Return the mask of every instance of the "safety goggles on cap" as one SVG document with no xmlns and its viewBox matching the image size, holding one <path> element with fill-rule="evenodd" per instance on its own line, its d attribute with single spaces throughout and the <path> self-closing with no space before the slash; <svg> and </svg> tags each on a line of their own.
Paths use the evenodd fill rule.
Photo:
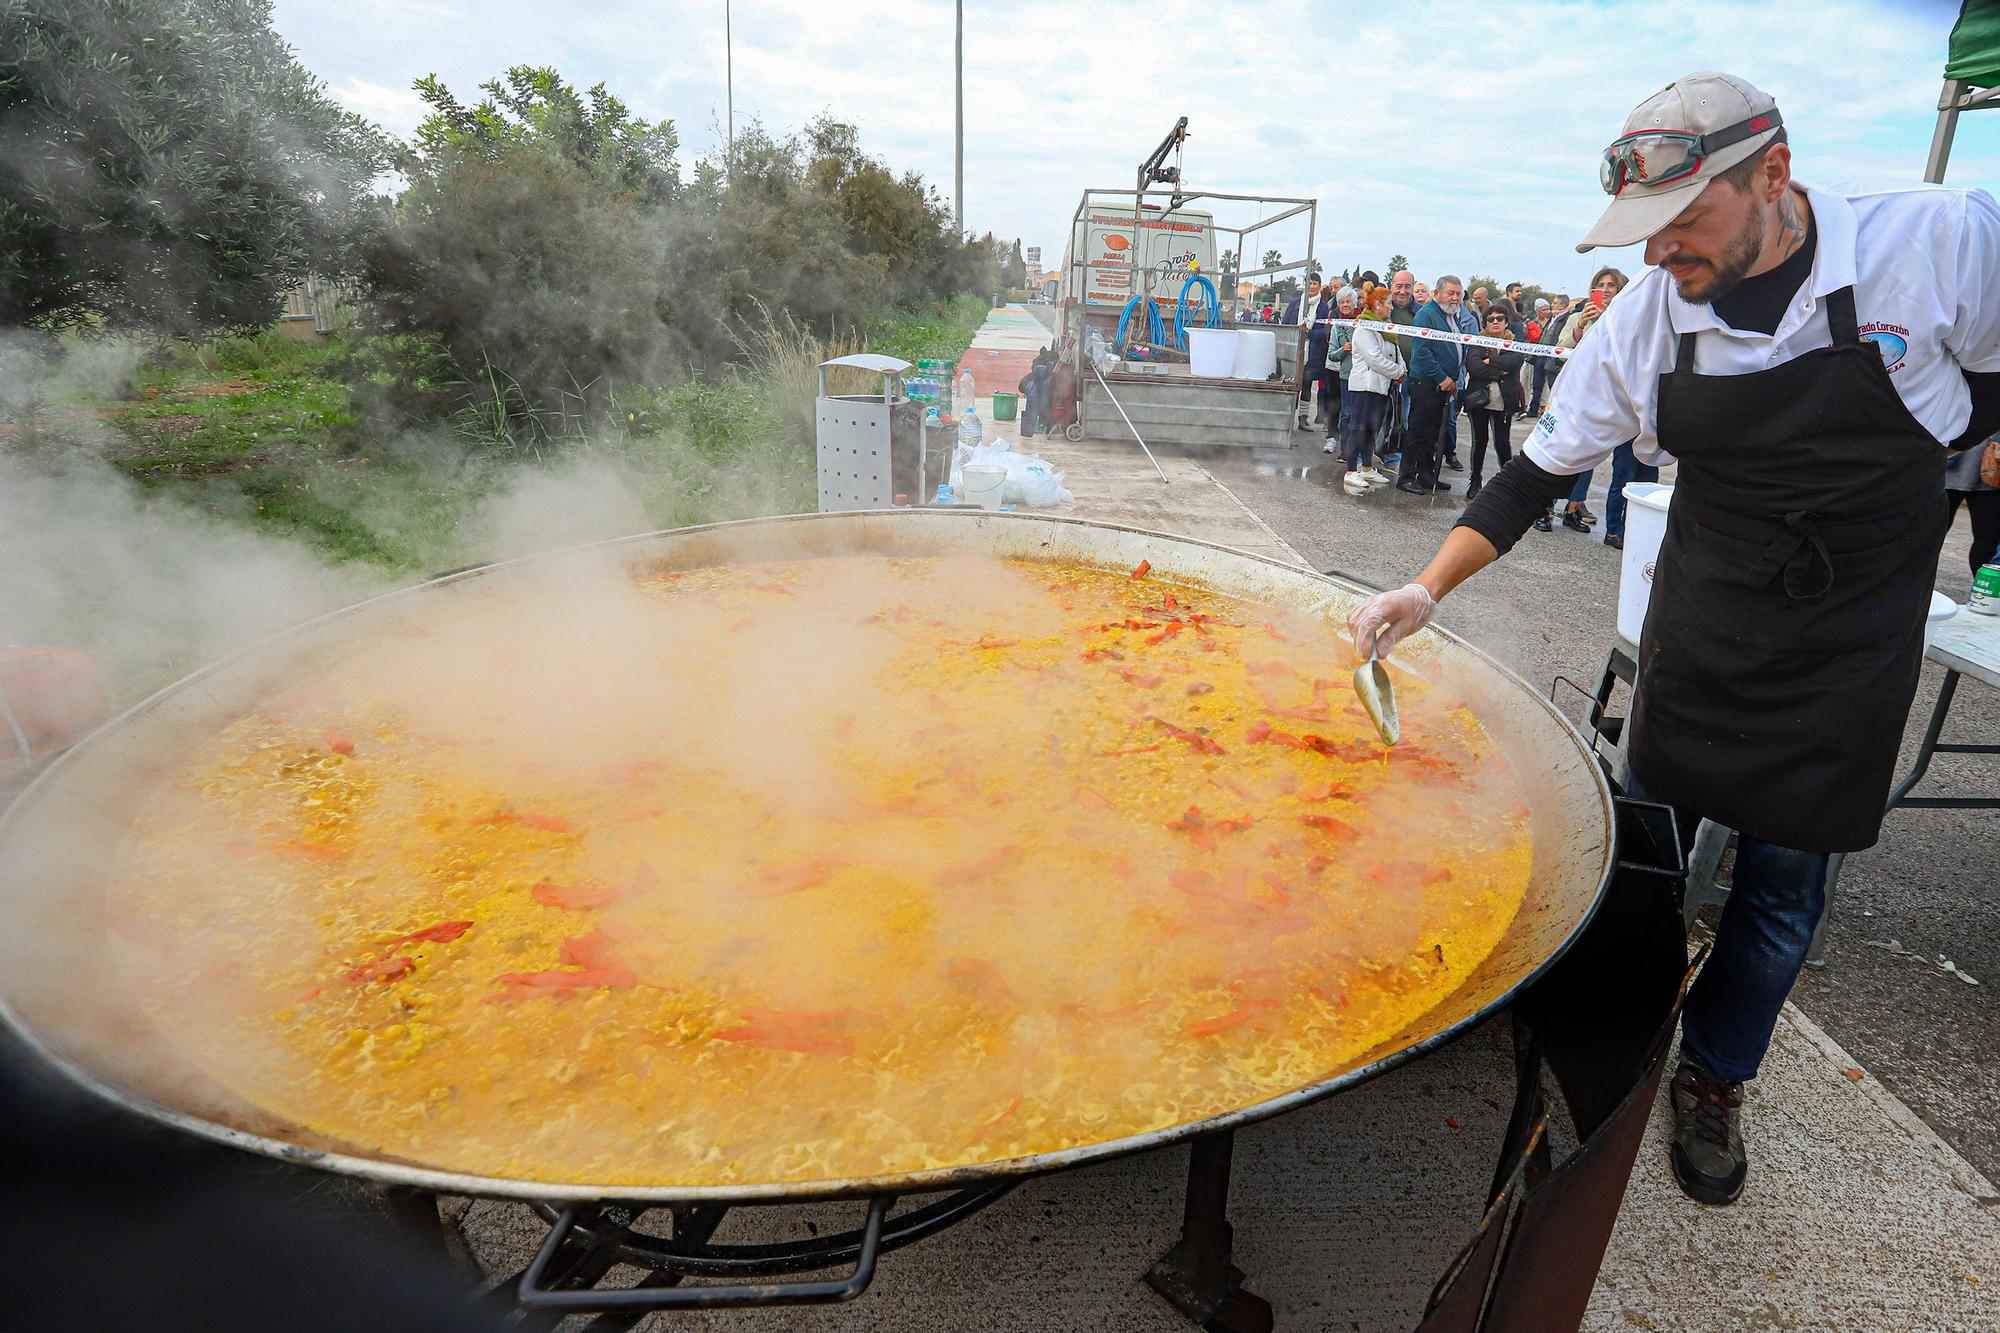
<svg viewBox="0 0 2000 1333">
<path fill-rule="evenodd" d="M 1600 182 L 1606 194 L 1618 195 L 1627 184 L 1654 185 L 1688 177 L 1698 173 L 1707 158 L 1722 149 L 1780 127 L 1783 119 L 1775 108 L 1706 135 L 1682 131 L 1644 130 L 1622 136 L 1606 148 L 1600 167 Z"/>
</svg>

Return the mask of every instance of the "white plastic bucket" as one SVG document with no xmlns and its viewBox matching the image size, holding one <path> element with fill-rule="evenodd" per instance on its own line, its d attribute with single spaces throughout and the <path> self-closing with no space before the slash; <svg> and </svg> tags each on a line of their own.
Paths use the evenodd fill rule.
<svg viewBox="0 0 2000 1333">
<path fill-rule="evenodd" d="M 1619 637 L 1638 645 L 1649 605 L 1659 551 L 1663 541 L 1673 485 L 1657 483 L 1628 483 L 1622 492 L 1628 506 L 1622 556 L 1617 623 Z"/>
<path fill-rule="evenodd" d="M 1194 376 L 1227 377 L 1232 375 L 1238 340 L 1238 331 L 1231 329 L 1188 329 L 1191 372 Z"/>
<path fill-rule="evenodd" d="M 996 510 L 1000 507 L 1007 471 L 1003 466 L 972 464 L 961 468 L 963 483 L 962 496 L 965 503 L 975 504 L 985 509 Z"/>
<path fill-rule="evenodd" d="M 1240 330 L 1236 331 L 1234 360 L 1231 372 L 1232 377 L 1259 380 L 1268 380 L 1277 368 L 1276 333 L 1269 330 Z"/>
</svg>

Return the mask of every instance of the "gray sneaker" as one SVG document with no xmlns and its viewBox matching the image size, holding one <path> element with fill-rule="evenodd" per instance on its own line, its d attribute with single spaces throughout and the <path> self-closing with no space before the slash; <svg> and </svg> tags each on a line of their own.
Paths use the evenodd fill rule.
<svg viewBox="0 0 2000 1333">
<path fill-rule="evenodd" d="M 1703 1203 L 1732 1204 L 1742 1193 L 1747 1174 L 1747 1158 L 1741 1130 L 1742 1083 L 1726 1083 L 1683 1056 L 1670 1082 L 1670 1096 L 1675 1126 L 1670 1152 L 1674 1176 L 1685 1194 Z"/>
</svg>

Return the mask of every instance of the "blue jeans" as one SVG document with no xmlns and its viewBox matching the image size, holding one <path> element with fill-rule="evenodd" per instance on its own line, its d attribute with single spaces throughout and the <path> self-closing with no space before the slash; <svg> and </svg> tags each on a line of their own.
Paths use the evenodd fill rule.
<svg viewBox="0 0 2000 1333">
<path fill-rule="evenodd" d="M 1624 532 L 1627 506 L 1623 492 L 1628 483 L 1657 481 L 1660 470 L 1655 466 L 1639 462 L 1629 442 L 1617 447 L 1612 456 L 1611 477 L 1607 497 L 1604 529 L 1607 536 L 1613 535 L 1622 536 Z"/>
<path fill-rule="evenodd" d="M 1441 457 L 1457 458 L 1457 436 L 1456 429 L 1460 411 L 1459 393 L 1455 391 L 1445 403 L 1439 444 Z"/>
<path fill-rule="evenodd" d="M 1587 498 L 1594 470 L 1579 473 L 1567 501 L 1572 504 L 1583 504 Z"/>
<path fill-rule="evenodd" d="M 1740 834 L 1733 881 L 1708 961 L 1690 990 L 1682 1019 L 1683 1051 L 1723 1080 L 1736 1083 L 1755 1077 L 1783 1005 L 1798 976 L 1823 908 L 1829 854 L 1794 850 Z"/>
<path fill-rule="evenodd" d="M 1547 358 L 1535 357 L 1533 361 L 1531 394 L 1526 409 L 1527 416 L 1531 421 L 1540 417 L 1543 400 L 1550 380 L 1550 370 Z"/>
<path fill-rule="evenodd" d="M 1733 881 L 1708 959 L 1691 988 L 1682 1015 L 1682 1053 L 1728 1083 L 1754 1079 L 1784 1003 L 1798 977 L 1824 906 L 1828 853 L 1795 850 L 1739 833 Z M 1676 808 L 1683 848 L 1692 842 L 1700 816 L 1693 810 Z M 1643 787 L 1635 774 L 1629 793 L 1643 799 Z"/>
</svg>

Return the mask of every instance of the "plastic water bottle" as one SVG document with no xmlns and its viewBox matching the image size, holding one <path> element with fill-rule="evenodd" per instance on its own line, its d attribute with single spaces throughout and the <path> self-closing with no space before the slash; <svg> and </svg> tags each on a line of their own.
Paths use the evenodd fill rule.
<svg viewBox="0 0 2000 1333">
<path fill-rule="evenodd" d="M 975 396 L 974 378 L 971 369 L 967 367 L 961 370 L 957 383 L 957 396 L 969 406 L 974 400 Z"/>
<path fill-rule="evenodd" d="M 971 406 L 968 399 L 968 405 L 960 416 L 957 436 L 959 444 L 964 445 L 976 446 L 981 443 L 983 432 L 980 420 L 975 408 Z"/>
</svg>

